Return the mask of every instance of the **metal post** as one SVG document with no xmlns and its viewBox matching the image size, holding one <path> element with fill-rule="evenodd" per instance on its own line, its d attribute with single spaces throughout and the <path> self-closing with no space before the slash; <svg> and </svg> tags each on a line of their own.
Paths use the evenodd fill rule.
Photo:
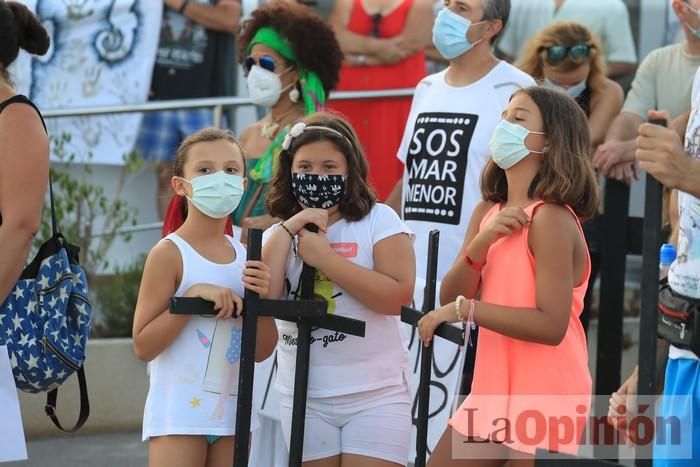
<svg viewBox="0 0 700 467">
<path fill-rule="evenodd" d="M 659 272 L 659 248 L 662 243 L 661 224 L 663 191 L 659 182 L 647 173 L 646 181 L 645 202 L 645 212 L 643 230 L 643 247 L 641 289 L 641 310 L 639 348 L 639 367 L 638 394 L 644 396 L 652 396 L 656 394 L 654 386 L 656 367 L 657 319 Z M 638 445 L 635 454 L 637 467 L 652 467 L 652 444 L 644 446 Z M 650 403 L 648 408 L 644 412 L 644 416 L 654 421 L 654 405 Z M 666 126 L 665 120 L 652 120 L 650 123 Z"/>
<path fill-rule="evenodd" d="M 417 392 L 418 403 L 416 421 L 416 456 L 414 462 L 414 467 L 425 467 L 428 450 L 427 442 L 430 398 L 430 390 L 432 375 L 433 352 L 434 340 L 426 347 L 421 346 L 421 365 L 419 385 Z M 434 230 L 429 234 L 428 260 L 422 312 L 406 307 L 402 307 L 401 320 L 409 325 L 416 326 L 418 321 L 427 313 L 435 308 L 437 279 L 437 267 L 439 240 L 439 230 Z M 464 345 L 464 334 L 462 330 L 448 324 L 442 324 L 435 330 L 435 335 L 448 340 L 458 345 Z"/>
<path fill-rule="evenodd" d="M 307 323 L 299 322 L 297 326 L 298 333 L 293 402 L 291 435 L 289 463 L 290 467 L 298 466 L 302 464 L 305 419 L 310 357 L 311 325 Z M 315 278 L 316 270 L 304 263 L 301 275 L 301 299 L 312 299 L 314 295 Z M 307 231 L 318 232 L 317 226 L 311 224 L 306 226 Z"/>
<path fill-rule="evenodd" d="M 417 432 L 415 467 L 425 467 L 428 449 L 427 444 L 430 389 L 434 344 L 432 340 L 428 347 L 421 346 L 421 366 L 418 393 L 418 414 L 416 426 Z M 429 235 L 428 258 L 422 308 L 423 313 L 427 313 L 435 308 L 436 298 L 438 251 L 439 245 L 439 230 L 432 230 Z"/>
<path fill-rule="evenodd" d="M 595 394 L 611 394 L 619 388 L 621 373 L 621 358 L 623 338 L 623 318 L 627 241 L 627 224 L 629 205 L 629 187 L 623 183 L 607 179 L 605 185 L 605 201 L 603 218 L 602 235 L 605 240 L 601 246 L 601 278 L 597 353 Z M 594 398 L 598 402 L 593 409 L 596 416 L 603 416 L 608 412 L 607 398 Z M 603 452 L 609 452 L 608 446 L 595 446 L 596 457 L 603 457 Z M 614 437 L 614 427 L 606 424 L 604 438 Z"/>
<path fill-rule="evenodd" d="M 252 408 L 253 400 L 253 393 L 246 388 L 252 388 L 254 381 L 255 355 L 257 332 L 257 313 L 260 300 L 258 294 L 246 289 L 245 294 L 244 316 L 242 325 L 241 346 L 241 353 L 239 369 L 239 376 L 237 398 L 237 413 L 245 414 L 248 408 Z M 235 434 L 234 467 L 248 467 L 251 416 L 236 416 Z M 248 247 L 247 260 L 261 260 L 262 232 L 258 228 L 250 231 Z"/>
</svg>

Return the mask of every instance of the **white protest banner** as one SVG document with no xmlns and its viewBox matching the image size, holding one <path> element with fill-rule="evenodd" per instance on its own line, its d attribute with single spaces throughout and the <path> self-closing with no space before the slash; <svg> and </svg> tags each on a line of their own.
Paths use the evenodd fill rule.
<svg viewBox="0 0 700 467">
<path fill-rule="evenodd" d="M 163 2 L 150 0 L 21 0 L 37 15 L 48 32 L 51 40 L 51 46 L 47 54 L 41 57 L 31 57 L 23 52 L 10 70 L 18 90 L 32 99 L 41 111 L 143 103 L 147 101 L 159 37 Z M 80 159 L 92 152 L 92 163 L 120 165 L 124 155 L 133 149 L 141 119 L 140 114 L 114 114 L 97 117 L 71 117 L 47 120 L 48 131 L 54 138 L 68 132 L 72 139 L 65 149 Z"/>
</svg>

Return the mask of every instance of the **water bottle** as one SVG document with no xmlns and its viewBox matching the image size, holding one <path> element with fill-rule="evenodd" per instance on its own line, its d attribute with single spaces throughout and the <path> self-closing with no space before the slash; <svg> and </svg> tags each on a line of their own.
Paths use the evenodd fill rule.
<svg viewBox="0 0 700 467">
<path fill-rule="evenodd" d="M 667 277 L 669 269 L 671 265 L 676 258 L 676 249 L 674 244 L 663 244 L 660 250 L 659 267 L 660 279 L 663 279 Z"/>
</svg>

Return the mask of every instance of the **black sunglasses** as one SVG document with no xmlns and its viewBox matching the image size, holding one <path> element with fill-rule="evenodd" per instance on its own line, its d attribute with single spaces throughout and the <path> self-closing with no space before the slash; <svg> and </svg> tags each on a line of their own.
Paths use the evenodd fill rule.
<svg viewBox="0 0 700 467">
<path fill-rule="evenodd" d="M 255 64 L 266 70 L 274 73 L 276 68 L 276 64 L 275 60 L 271 56 L 264 55 L 257 59 L 251 56 L 246 57 L 243 63 L 244 69 L 247 75 Z"/>
<path fill-rule="evenodd" d="M 541 47 L 540 51 L 546 50 L 548 60 L 552 62 L 559 62 L 564 60 L 568 55 L 571 59 L 576 60 L 589 56 L 593 45 L 585 44 L 576 44 L 571 46 L 559 45 L 554 45 L 546 47 Z"/>
<path fill-rule="evenodd" d="M 371 16 L 372 24 L 371 35 L 376 38 L 380 37 L 380 31 L 379 27 L 383 17 L 381 13 L 376 13 Z"/>
</svg>

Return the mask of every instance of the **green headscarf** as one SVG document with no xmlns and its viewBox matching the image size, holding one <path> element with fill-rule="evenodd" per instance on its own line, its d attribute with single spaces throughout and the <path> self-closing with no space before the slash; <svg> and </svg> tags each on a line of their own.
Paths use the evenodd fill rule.
<svg viewBox="0 0 700 467">
<path fill-rule="evenodd" d="M 290 61 L 295 63 L 299 69 L 301 89 L 306 115 L 312 114 L 322 109 L 326 101 L 326 94 L 321 80 L 314 71 L 307 70 L 300 64 L 294 51 L 287 40 L 272 27 L 267 26 L 259 28 L 247 48 L 249 55 L 255 43 L 268 46 Z M 250 171 L 250 175 L 253 180 L 263 183 L 269 183 L 277 167 L 277 158 L 289 126 L 280 131 L 271 143 L 265 154 L 259 159 L 254 168 Z"/>
<path fill-rule="evenodd" d="M 271 48 L 288 60 L 294 62 L 299 68 L 299 74 L 305 108 L 305 114 L 308 115 L 317 111 L 325 104 L 326 100 L 325 90 L 321 81 L 317 74 L 313 71 L 307 70 L 300 64 L 294 51 L 287 40 L 282 36 L 272 27 L 267 26 L 259 29 L 248 46 L 247 51 L 250 55 L 252 48 L 255 44 L 262 44 Z"/>
<path fill-rule="evenodd" d="M 290 127 L 288 126 L 279 131 L 264 154 L 256 161 L 250 160 L 255 164 L 248 172 L 251 178 L 238 208 L 234 213 L 234 221 L 237 225 L 241 224 L 243 216 L 254 217 L 266 214 L 266 210 L 264 204 L 267 188 L 278 166 L 278 157 L 282 149 L 282 144 Z M 316 73 L 310 70 L 306 70 L 298 61 L 297 56 L 287 40 L 271 27 L 267 26 L 259 29 L 248 46 L 247 51 L 249 55 L 254 44 L 262 44 L 271 48 L 298 67 L 301 90 L 306 116 L 322 109 L 326 101 L 326 94 L 322 82 Z"/>
</svg>

